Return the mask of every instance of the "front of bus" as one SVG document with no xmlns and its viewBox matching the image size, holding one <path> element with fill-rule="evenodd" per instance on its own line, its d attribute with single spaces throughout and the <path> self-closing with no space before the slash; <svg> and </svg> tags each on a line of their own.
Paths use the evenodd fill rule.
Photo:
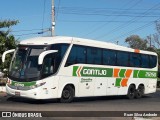
<svg viewBox="0 0 160 120">
<path fill-rule="evenodd" d="M 8 81 L 6 85 L 6 91 L 8 95 L 24 97 L 28 98 L 39 99 L 45 99 L 45 97 L 41 97 L 44 95 L 42 93 L 46 90 L 43 88 L 45 88 L 49 87 L 46 80 L 48 76 L 53 75 L 55 67 L 54 67 L 56 63 L 54 62 L 55 60 L 55 54 L 58 53 L 58 50 L 51 50 L 51 47 L 53 47 L 49 44 L 37 44 L 39 45 L 34 44 L 30 45 L 31 44 L 21 44 L 21 42 L 15 50 L 11 61 L 11 62 L 8 75 Z M 48 55 L 53 57 L 49 57 L 47 58 L 49 59 L 45 59 Z M 47 64 L 50 69 L 47 69 Z M 45 65 L 43 64 L 45 61 Z M 53 58 L 51 59 L 48 58 Z M 43 72 L 43 76 L 42 74 Z"/>
</svg>

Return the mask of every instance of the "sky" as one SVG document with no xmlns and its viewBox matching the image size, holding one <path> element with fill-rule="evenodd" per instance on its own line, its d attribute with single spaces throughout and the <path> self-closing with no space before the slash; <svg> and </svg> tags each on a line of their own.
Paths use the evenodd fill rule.
<svg viewBox="0 0 160 120">
<path fill-rule="evenodd" d="M 148 36 L 156 33 L 155 21 L 160 20 L 160 0 L 54 0 L 55 4 L 55 19 L 56 23 L 55 30 L 55 35 L 64 36 L 70 36 L 91 39 L 102 41 L 116 43 L 118 40 L 118 44 L 126 46 L 125 39 L 131 35 L 139 35 L 140 37 L 145 39 L 147 35 Z M 11 34 L 15 35 L 16 39 L 22 40 L 39 36 L 50 36 L 52 32 L 48 31 L 51 26 L 51 4 L 52 0 L 0 0 L 0 20 L 19 20 L 19 23 L 15 26 L 11 27 Z M 40 34 L 43 29 L 44 33 Z"/>
</svg>

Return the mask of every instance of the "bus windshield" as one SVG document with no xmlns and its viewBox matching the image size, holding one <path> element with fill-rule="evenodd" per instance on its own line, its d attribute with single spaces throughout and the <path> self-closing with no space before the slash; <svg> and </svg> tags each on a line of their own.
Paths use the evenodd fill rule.
<svg viewBox="0 0 160 120">
<path fill-rule="evenodd" d="M 15 79 L 17 79 L 21 81 L 26 80 L 24 81 L 28 80 L 30 81 L 32 79 L 37 79 L 40 75 L 40 66 L 38 64 L 38 58 L 40 54 L 41 53 L 46 50 L 46 47 L 44 46 L 19 46 L 15 53 L 13 58 L 11 62 L 11 64 L 9 70 L 9 76 Z"/>
<path fill-rule="evenodd" d="M 69 44 L 59 43 L 61 44 L 55 44 L 47 46 L 19 46 L 16 51 L 12 59 L 11 64 L 9 69 L 9 73 L 8 77 L 13 80 L 23 82 L 35 81 L 47 77 L 56 73 L 65 54 L 69 46 Z M 38 58 L 41 53 L 46 50 L 58 50 L 58 52 L 57 53 L 53 53 L 46 55 L 43 61 L 43 64 L 41 65 L 38 64 Z"/>
</svg>

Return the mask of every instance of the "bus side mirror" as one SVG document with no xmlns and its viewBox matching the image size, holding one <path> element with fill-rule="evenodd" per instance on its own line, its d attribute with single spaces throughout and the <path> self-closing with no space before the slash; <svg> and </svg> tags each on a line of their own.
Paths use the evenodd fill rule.
<svg viewBox="0 0 160 120">
<path fill-rule="evenodd" d="M 4 64 L 5 60 L 6 54 L 11 53 L 15 51 L 15 49 L 10 49 L 12 50 L 5 51 L 2 56 L 2 61 Z"/>
<path fill-rule="evenodd" d="M 55 53 L 59 51 L 57 50 L 47 50 L 49 51 L 45 51 L 40 54 L 38 58 L 38 63 L 40 66 L 43 62 L 45 56 L 51 53 Z"/>
</svg>

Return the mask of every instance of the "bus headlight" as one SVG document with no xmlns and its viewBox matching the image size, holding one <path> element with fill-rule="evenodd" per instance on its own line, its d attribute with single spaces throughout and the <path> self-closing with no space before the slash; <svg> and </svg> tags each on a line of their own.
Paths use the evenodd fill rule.
<svg viewBox="0 0 160 120">
<path fill-rule="evenodd" d="M 29 87 L 32 89 L 33 89 L 41 86 L 45 84 L 47 82 L 43 82 L 43 83 L 36 84 L 32 86 Z"/>
</svg>

